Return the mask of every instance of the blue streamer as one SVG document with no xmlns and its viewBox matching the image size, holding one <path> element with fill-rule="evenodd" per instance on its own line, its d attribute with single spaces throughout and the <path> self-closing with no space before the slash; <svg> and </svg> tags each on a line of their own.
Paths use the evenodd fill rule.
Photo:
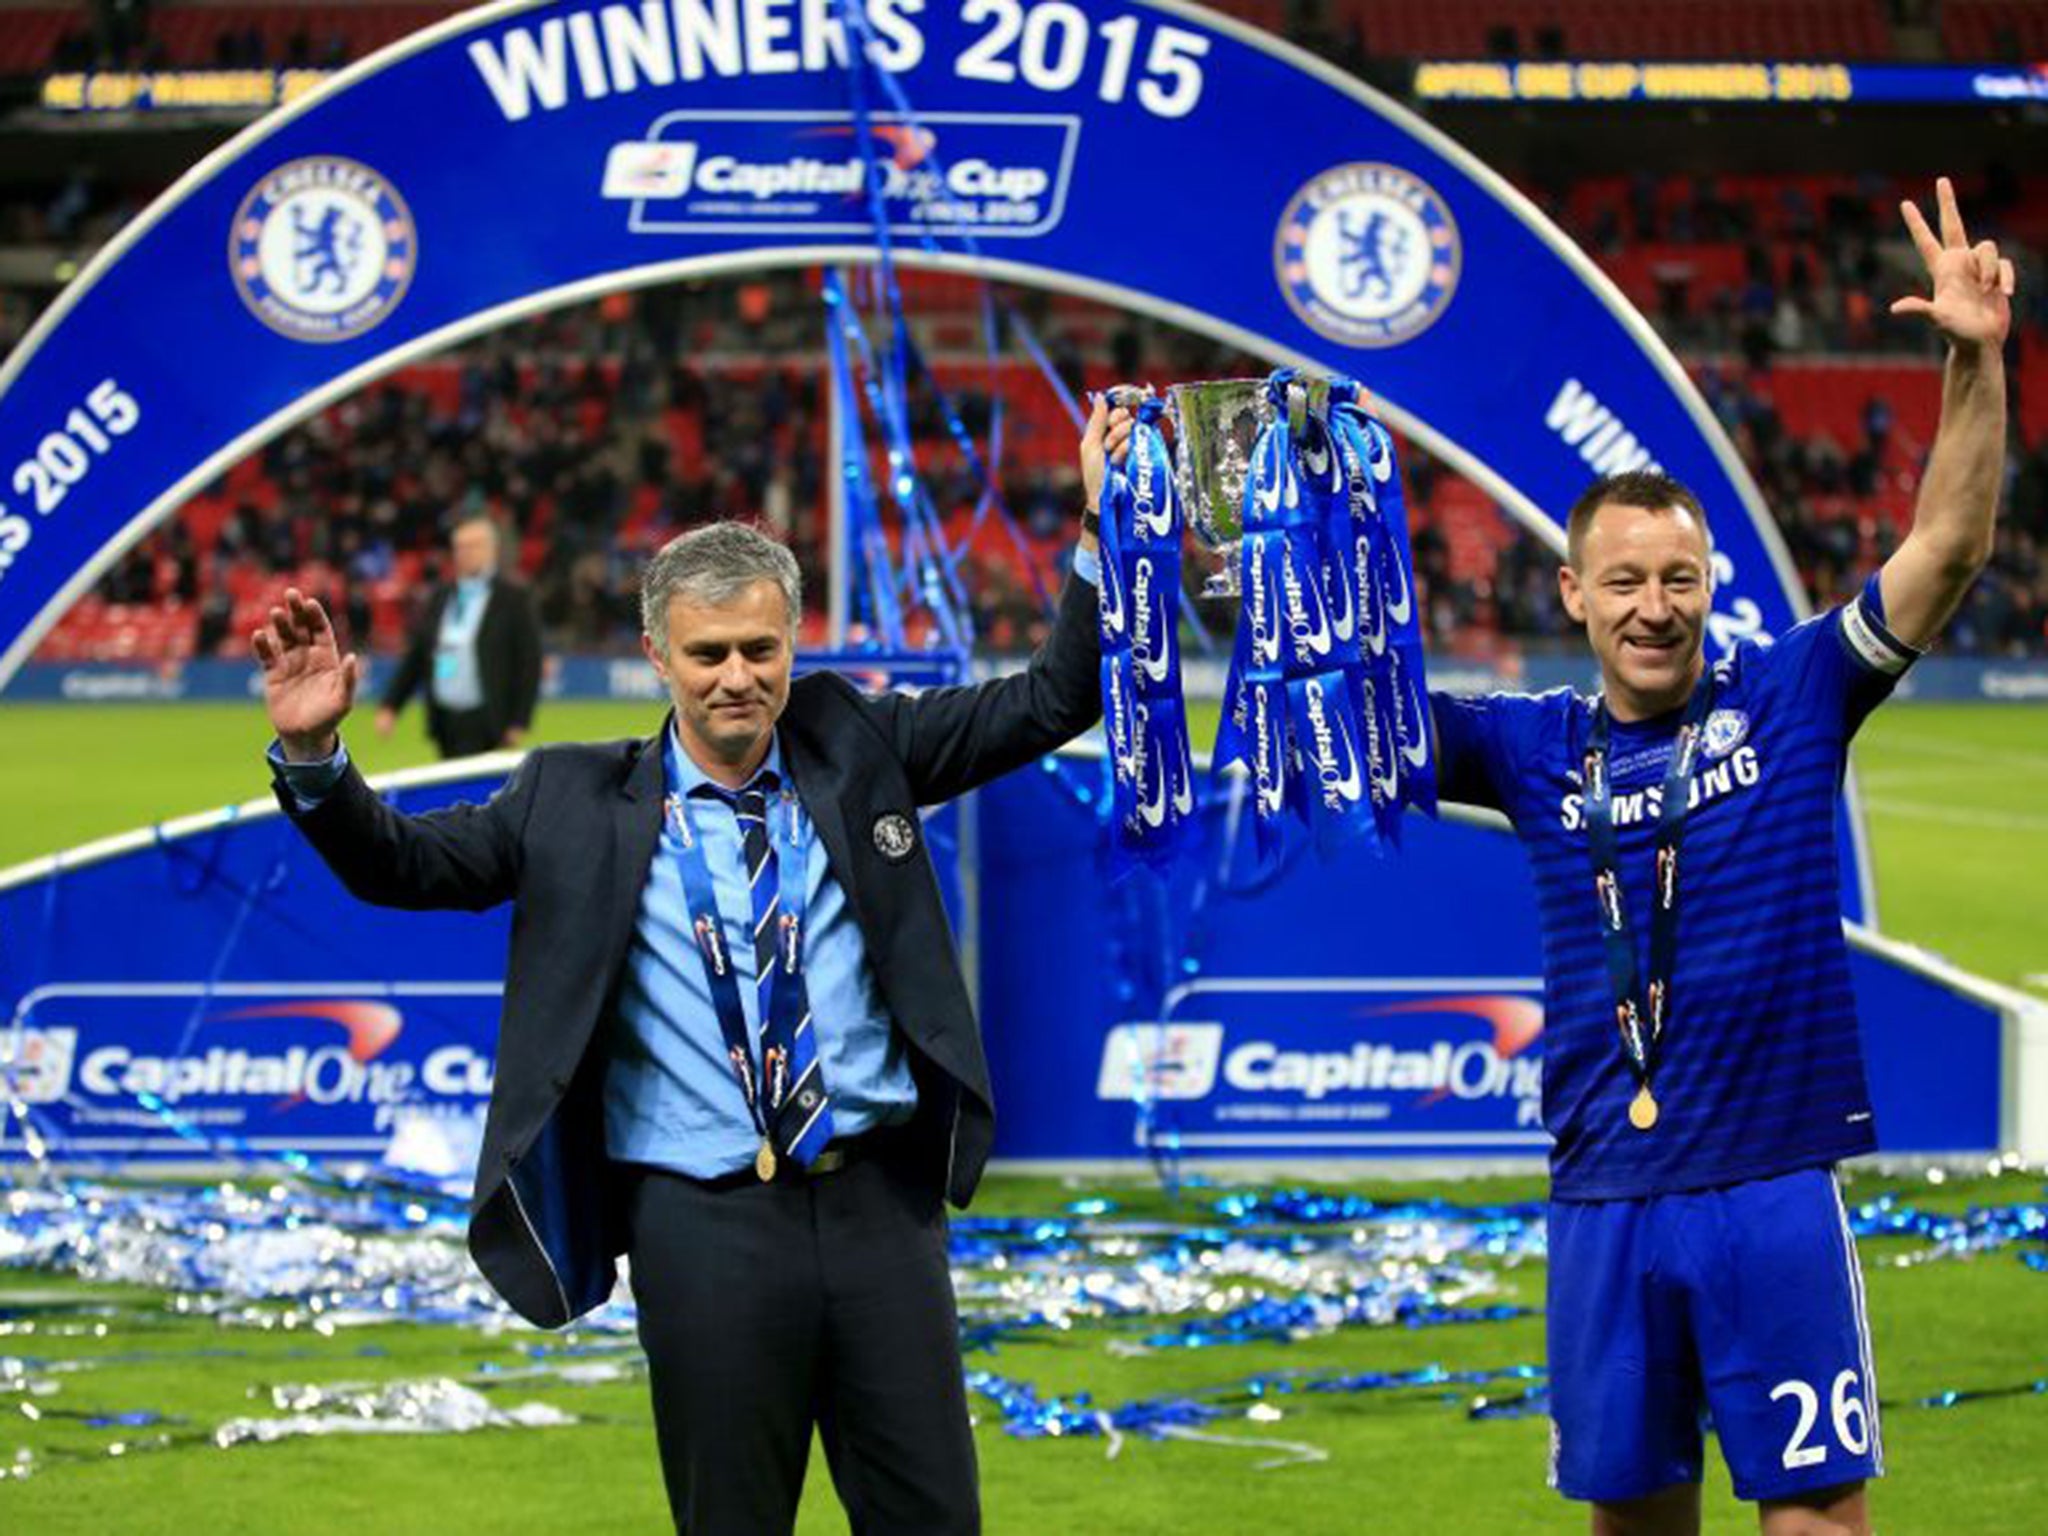
<svg viewBox="0 0 2048 1536">
<path fill-rule="evenodd" d="M 1322 855 L 1359 839 L 1377 851 L 1398 842 L 1400 811 L 1410 805 L 1433 813 L 1436 795 L 1424 665 L 1407 533 L 1391 434 L 1354 404 L 1358 386 L 1346 378 L 1332 381 L 1329 407 L 1289 419 L 1290 390 L 1306 384 L 1294 370 L 1281 369 L 1266 384 L 1268 419 L 1254 444 L 1241 513 L 1240 578 L 1242 612 L 1214 759 L 1216 769 L 1241 761 L 1251 770 L 1256 854 L 1268 866 L 1285 847 L 1288 820 L 1306 822 Z"/>
<path fill-rule="evenodd" d="M 1329 424 L 1343 466 L 1353 526 L 1361 538 L 1352 567 L 1358 590 L 1361 637 L 1366 643 L 1362 678 L 1376 690 L 1376 744 L 1389 760 L 1391 792 L 1375 805 L 1384 830 L 1396 829 L 1400 810 L 1409 806 L 1434 815 L 1437 801 L 1433 736 L 1429 715 L 1422 615 L 1416 589 L 1404 494 L 1391 431 L 1365 410 L 1357 382 L 1342 376 L 1332 380 Z"/>
<path fill-rule="evenodd" d="M 1158 425 L 1165 402 L 1150 395 L 1135 404 L 1127 460 L 1107 467 L 1100 505 L 1102 581 L 1098 589 L 1102 679 L 1113 786 L 1111 874 L 1121 874 L 1135 860 L 1166 863 L 1192 838 L 1199 824 L 1188 729 L 1180 682 L 1178 637 L 1181 591 L 1180 556 L 1183 518 L 1170 460 Z"/>
<path fill-rule="evenodd" d="M 862 423 L 859 393 L 847 345 L 848 332 L 859 328 L 840 272 L 831 269 L 824 275 L 823 298 L 827 307 L 826 331 L 833 383 L 842 429 L 841 462 L 836 468 L 847 490 L 851 526 L 850 551 L 858 561 L 863 579 L 855 585 L 856 616 L 865 621 L 887 649 L 906 648 L 902 610 L 897 596 L 899 579 L 883 528 L 870 469 L 869 449 Z"/>
<path fill-rule="evenodd" d="M 854 0 L 840 0 L 839 13 L 852 44 L 847 74 L 856 143 L 863 160 L 864 183 L 877 249 L 876 277 L 893 342 L 879 371 L 864 330 L 857 325 L 848 329 L 866 365 L 869 402 L 885 435 L 889 461 L 888 490 L 904 521 L 903 568 L 912 575 L 915 595 L 932 614 L 945 647 L 964 657 L 972 648 L 972 618 L 935 508 L 917 471 L 908 412 L 909 332 L 894 262 L 892 234 L 883 193 L 885 179 L 874 150 L 874 125 L 867 100 L 867 68 L 871 34 L 863 8 Z"/>
</svg>

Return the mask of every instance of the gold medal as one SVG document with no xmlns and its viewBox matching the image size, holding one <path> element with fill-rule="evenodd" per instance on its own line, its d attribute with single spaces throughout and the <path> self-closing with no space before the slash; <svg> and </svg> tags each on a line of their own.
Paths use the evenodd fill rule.
<svg viewBox="0 0 2048 1536">
<path fill-rule="evenodd" d="M 778 1164 L 776 1155 L 770 1142 L 764 1138 L 754 1161 L 754 1169 L 759 1179 L 763 1182 L 773 1181 L 776 1175 Z"/>
<path fill-rule="evenodd" d="M 1659 1114 L 1659 1107 L 1648 1086 L 1644 1084 L 1629 1105 L 1628 1117 L 1632 1126 L 1638 1130 L 1647 1132 L 1656 1125 Z"/>
</svg>

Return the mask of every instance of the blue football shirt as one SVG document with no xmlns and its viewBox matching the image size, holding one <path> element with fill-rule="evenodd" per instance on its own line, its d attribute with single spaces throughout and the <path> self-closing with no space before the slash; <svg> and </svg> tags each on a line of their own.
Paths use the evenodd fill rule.
<svg viewBox="0 0 2048 1536">
<path fill-rule="evenodd" d="M 1539 893 L 1545 976 L 1544 1116 L 1553 1137 L 1552 1194 L 1563 1199 L 1626 1198 L 1717 1186 L 1822 1165 L 1876 1146 L 1840 916 L 1836 810 L 1850 737 L 1917 655 L 1886 630 L 1875 576 L 1859 598 L 1768 641 L 1744 641 L 1714 665 L 1716 690 L 1692 784 L 1683 847 L 1673 1001 L 1652 1080 L 1661 1115 L 1648 1133 L 1632 1128 L 1626 1114 L 1637 1085 L 1619 1043 L 1579 784 L 1596 701 L 1565 689 L 1541 695 L 1433 696 L 1442 797 L 1504 811 L 1527 848 Z M 1647 721 L 1612 724 L 1610 767 L 1621 877 L 1641 977 L 1648 977 L 1652 866 L 1663 779 L 1683 710 Z"/>
</svg>

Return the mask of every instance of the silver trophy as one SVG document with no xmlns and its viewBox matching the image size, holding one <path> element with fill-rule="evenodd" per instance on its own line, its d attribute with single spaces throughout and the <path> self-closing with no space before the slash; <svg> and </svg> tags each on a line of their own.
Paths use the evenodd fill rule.
<svg viewBox="0 0 2048 1536">
<path fill-rule="evenodd" d="M 1276 408 L 1268 397 L 1268 380 L 1259 378 L 1193 382 L 1170 386 L 1166 395 L 1175 438 L 1175 480 L 1185 518 L 1203 544 L 1218 555 L 1218 565 L 1204 583 L 1202 596 L 1229 598 L 1239 596 L 1239 544 L 1242 534 L 1242 501 L 1259 432 L 1274 419 Z M 1327 380 L 1296 378 L 1286 386 L 1290 427 L 1298 437 L 1310 415 L 1327 412 L 1329 388 Z"/>
</svg>

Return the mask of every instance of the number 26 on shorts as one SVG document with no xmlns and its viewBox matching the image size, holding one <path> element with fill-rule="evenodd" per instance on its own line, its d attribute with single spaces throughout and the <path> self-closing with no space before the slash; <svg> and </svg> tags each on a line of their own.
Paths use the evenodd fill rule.
<svg viewBox="0 0 2048 1536">
<path fill-rule="evenodd" d="M 1774 1402 L 1790 1396 L 1798 1405 L 1798 1419 L 1782 1452 L 1782 1464 L 1788 1470 L 1821 1464 L 1827 1459 L 1828 1447 L 1825 1443 L 1808 1443 L 1821 1411 L 1819 1393 L 1808 1382 L 1789 1378 L 1771 1389 L 1770 1398 Z M 1869 1449 L 1868 1421 L 1857 1370 L 1845 1369 L 1835 1377 L 1829 1396 L 1830 1415 L 1837 1441 L 1851 1456 L 1863 1456 Z"/>
</svg>

